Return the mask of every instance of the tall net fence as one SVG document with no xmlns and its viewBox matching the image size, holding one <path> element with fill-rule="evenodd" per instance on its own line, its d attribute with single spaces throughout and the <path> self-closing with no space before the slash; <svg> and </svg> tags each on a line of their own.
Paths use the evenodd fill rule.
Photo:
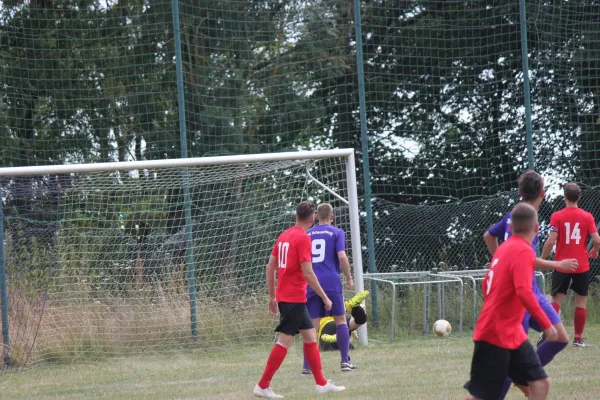
<svg viewBox="0 0 600 400">
<path fill-rule="evenodd" d="M 600 60 L 600 37 L 596 34 L 600 28 L 600 3 L 596 1 L 578 1 L 563 3 L 527 2 L 530 61 L 530 74 L 532 78 L 532 115 L 534 126 L 533 140 L 535 151 L 536 167 L 558 182 L 571 179 L 592 187 L 598 186 L 599 148 L 597 137 L 598 132 Z"/>
<path fill-rule="evenodd" d="M 482 1 L 453 2 L 431 1 L 385 2 L 374 1 L 365 6 L 363 29 L 365 57 L 366 106 L 370 156 L 373 160 L 372 192 L 388 201 L 417 204 L 427 201 L 471 199 L 511 190 L 517 175 L 526 165 L 526 139 L 523 116 L 522 66 L 518 2 Z"/>
<path fill-rule="evenodd" d="M 516 202 L 515 180 L 528 167 L 526 116 L 531 116 L 534 167 L 546 178 L 548 199 L 541 209 L 542 221 L 547 222 L 551 211 L 561 207 L 560 186 L 568 180 L 579 181 L 586 190 L 582 203 L 600 219 L 597 200 L 599 147 L 598 134 L 600 59 L 600 3 L 596 0 L 557 2 L 525 2 L 526 20 L 520 21 L 520 2 L 469 0 L 344 1 L 338 0 L 222 0 L 154 0 L 11 0 L 0 4 L 0 69 L 4 84 L 0 86 L 0 166 L 18 166 L 160 159 L 181 157 L 353 147 L 370 162 L 373 221 L 361 213 L 362 243 L 372 234 L 375 258 L 378 272 L 480 268 L 489 260 L 480 235 Z M 52 196 L 33 205 L 24 197 L 14 201 L 7 197 L 6 237 L 31 236 L 37 231 L 61 231 Z M 29 254 L 31 266 L 59 257 L 49 249 Z M 33 315 L 41 314 L 44 302 L 27 301 Z M 32 182 L 3 182 L 4 192 L 13 191 L 11 184 L 28 188 Z M 526 107 L 525 76 L 530 78 L 531 108 Z M 358 164 L 359 196 L 363 194 L 362 176 L 365 165 Z M 144 249 L 156 248 L 160 239 L 154 238 Z M 178 7 L 179 23 L 175 26 L 173 3 Z M 528 55 L 529 69 L 524 73 L 523 53 Z M 364 117 L 361 121 L 361 95 L 365 95 Z M 366 143 L 361 143 L 361 128 L 366 127 Z M 357 27 L 355 9 L 360 11 L 361 24 Z M 364 56 L 357 60 L 358 43 Z"/>
<path fill-rule="evenodd" d="M 9 299 L 10 353 L 2 367 L 21 367 L 49 360 L 101 358 L 105 356 L 199 349 L 209 351 L 272 340 L 275 321 L 266 310 L 265 266 L 277 236 L 293 224 L 295 206 L 301 199 L 312 198 L 316 202 L 329 201 L 335 208 L 338 225 L 349 232 L 348 206 L 317 184 L 316 179 L 342 197 L 346 197 L 345 162 L 343 158 L 312 162 L 290 161 L 194 167 L 186 171 L 182 168 L 6 178 L 4 184 L 6 223 L 6 254 Z M 192 230 L 191 239 L 186 234 L 184 186 L 189 188 Z M 197 327 L 193 322 L 190 312 L 196 313 Z"/>
</svg>

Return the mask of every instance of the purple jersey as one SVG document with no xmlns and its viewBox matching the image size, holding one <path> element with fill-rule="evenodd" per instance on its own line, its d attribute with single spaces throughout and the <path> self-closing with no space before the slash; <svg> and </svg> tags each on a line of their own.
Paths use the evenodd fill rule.
<svg viewBox="0 0 600 400">
<path fill-rule="evenodd" d="M 337 253 L 340 251 L 345 251 L 345 235 L 344 231 L 336 227 L 329 225 L 318 225 L 308 230 L 307 234 L 311 237 L 312 243 L 312 261 L 313 269 L 324 291 L 337 292 L 342 292 L 342 286 L 340 276 L 340 264 Z M 307 290 L 309 295 L 315 292 L 309 286 Z"/>
<path fill-rule="evenodd" d="M 489 229 L 488 232 L 491 236 L 504 240 L 507 240 L 512 234 L 510 229 L 511 219 L 511 213 L 509 210 L 504 216 L 501 221 L 500 221 Z M 536 295 L 541 292 L 538 286 L 536 277 L 534 272 L 533 281 L 533 290 Z M 532 245 L 534 252 L 536 252 L 537 247 L 539 239 L 539 233 L 537 233 L 533 240 Z"/>
</svg>

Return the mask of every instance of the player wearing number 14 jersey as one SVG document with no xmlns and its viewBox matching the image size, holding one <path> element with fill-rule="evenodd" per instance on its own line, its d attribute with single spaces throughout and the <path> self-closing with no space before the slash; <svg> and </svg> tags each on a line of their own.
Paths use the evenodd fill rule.
<svg viewBox="0 0 600 400">
<path fill-rule="evenodd" d="M 579 265 L 578 269 L 572 273 L 566 273 L 554 270 L 552 278 L 552 305 L 558 313 L 563 300 L 569 289 L 575 292 L 574 336 L 573 347 L 585 347 L 582 337 L 586 319 L 586 303 L 590 278 L 589 258 L 597 258 L 600 245 L 600 238 L 598 234 L 594 218 L 590 213 L 578 208 L 578 202 L 581 196 L 581 189 L 576 183 L 567 183 L 564 188 L 564 197 L 566 208 L 552 214 L 550 222 L 550 234 L 544 245 L 542 258 L 547 258 L 555 244 L 556 246 L 555 259 L 560 261 L 569 258 L 577 258 Z M 589 234 L 592 238 L 594 246 L 588 254 L 587 247 L 587 239 Z"/>
<path fill-rule="evenodd" d="M 272 251 L 266 270 L 267 287 L 269 296 L 269 311 L 274 315 L 280 314 L 280 322 L 276 329 L 279 333 L 278 340 L 271 352 L 261 379 L 254 389 L 253 394 L 258 397 L 269 398 L 284 398 L 271 390 L 270 383 L 274 375 L 283 362 L 296 334 L 300 333 L 304 342 L 304 353 L 313 372 L 317 393 L 322 394 L 332 392 L 340 392 L 346 389 L 342 386 L 336 386 L 324 378 L 322 371 L 322 365 L 316 337 L 316 333 L 306 307 L 306 288 L 308 283 L 322 300 L 325 308 L 330 310 L 331 302 L 321 287 L 313 271 L 311 260 L 311 239 L 305 232 L 312 226 L 314 219 L 314 203 L 306 201 L 299 204 L 296 209 L 296 224 L 282 233 L 278 238 Z M 275 269 L 277 269 L 278 283 L 275 291 Z"/>
</svg>

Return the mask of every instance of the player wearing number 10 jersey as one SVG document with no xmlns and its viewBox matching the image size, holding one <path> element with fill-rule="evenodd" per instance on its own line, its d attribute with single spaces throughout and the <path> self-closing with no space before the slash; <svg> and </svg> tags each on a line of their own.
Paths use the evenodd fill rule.
<svg viewBox="0 0 600 400">
<path fill-rule="evenodd" d="M 495 251 L 488 271 L 482 285 L 484 296 L 483 308 L 477 320 L 473 337 L 475 345 L 471 368 L 470 379 L 464 386 L 472 396 L 471 399 L 497 400 L 504 397 L 503 388 L 507 375 L 518 385 L 527 386 L 531 389 L 530 398 L 546 399 L 549 391 L 549 382 L 532 345 L 528 340 L 521 324 L 526 308 L 538 322 L 550 341 L 556 336 L 556 330 L 540 306 L 532 289 L 531 276 L 534 272 L 536 260 L 531 244 L 539 229 L 536 210 L 530 205 L 521 202 L 512 210 L 511 221 L 513 236 L 506 241 Z"/>
<path fill-rule="evenodd" d="M 547 258 L 556 243 L 555 259 L 559 261 L 568 258 L 578 259 L 579 267 L 574 273 L 566 273 L 558 271 L 553 271 L 552 282 L 552 305 L 558 311 L 563 300 L 569 289 L 575 292 L 574 336 L 573 347 L 585 347 L 582 337 L 586 319 L 586 303 L 590 278 L 589 258 L 597 258 L 600 245 L 600 238 L 598 234 L 594 218 L 590 213 L 578 208 L 578 202 L 581 196 L 581 189 L 576 183 L 567 183 L 564 188 L 564 197 L 566 208 L 552 214 L 550 222 L 550 234 L 544 245 L 542 258 Z M 589 234 L 592 238 L 594 245 L 590 252 L 587 251 L 587 239 Z"/>
<path fill-rule="evenodd" d="M 316 337 L 316 333 L 306 307 L 306 287 L 308 283 L 321 298 L 326 309 L 331 309 L 331 302 L 321 287 L 313 271 L 311 261 L 311 239 L 305 232 L 312 226 L 314 219 L 314 204 L 308 200 L 299 204 L 296 209 L 296 225 L 286 230 L 279 236 L 271 253 L 266 270 L 266 277 L 269 296 L 269 311 L 274 315 L 280 314 L 280 322 L 276 329 L 279 333 L 278 340 L 271 352 L 261 379 L 254 389 L 253 394 L 258 397 L 269 398 L 284 398 L 271 390 L 270 383 L 274 375 L 283 362 L 296 334 L 300 333 L 304 342 L 304 353 L 313 372 L 317 393 L 339 392 L 346 389 L 342 386 L 336 386 L 324 378 L 322 371 L 322 365 Z M 275 271 L 276 267 L 279 282 L 275 291 Z"/>
</svg>

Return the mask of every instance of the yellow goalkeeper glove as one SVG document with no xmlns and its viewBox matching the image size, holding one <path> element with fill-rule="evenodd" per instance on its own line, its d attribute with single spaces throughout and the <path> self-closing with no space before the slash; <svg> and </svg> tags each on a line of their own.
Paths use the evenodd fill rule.
<svg viewBox="0 0 600 400">
<path fill-rule="evenodd" d="M 321 340 L 326 343 L 336 343 L 337 341 L 337 337 L 335 334 L 331 335 L 332 334 L 322 334 L 321 336 Z"/>
<path fill-rule="evenodd" d="M 348 300 L 345 301 L 345 306 L 347 311 L 350 312 L 352 308 L 359 306 L 368 296 L 370 292 L 365 290 L 358 293 L 352 298 Z"/>
</svg>

